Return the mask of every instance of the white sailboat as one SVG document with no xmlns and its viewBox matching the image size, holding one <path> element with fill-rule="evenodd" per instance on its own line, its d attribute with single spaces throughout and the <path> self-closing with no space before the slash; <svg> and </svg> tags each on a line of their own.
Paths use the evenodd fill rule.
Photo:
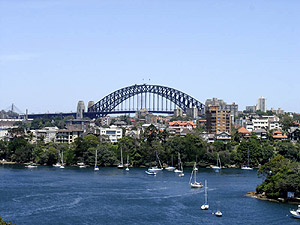
<svg viewBox="0 0 300 225">
<path fill-rule="evenodd" d="M 183 173 L 183 170 L 181 161 L 180 157 L 180 153 L 178 151 L 178 168 L 173 171 L 176 173 Z"/>
<path fill-rule="evenodd" d="M 129 171 L 129 157 L 127 153 L 127 165 L 125 166 L 127 166 L 125 170 L 128 171 Z"/>
<path fill-rule="evenodd" d="M 173 165 L 173 156 L 172 154 L 171 164 L 172 162 L 171 166 L 166 167 L 165 169 L 168 171 L 174 171 L 176 169 Z"/>
<path fill-rule="evenodd" d="M 203 186 L 201 182 L 197 182 L 196 179 L 196 175 L 198 170 L 196 166 L 196 161 L 193 168 L 191 175 L 190 180 L 189 184 L 190 183 L 191 188 L 202 188 Z M 194 182 L 192 182 L 192 180 L 194 177 Z"/>
<path fill-rule="evenodd" d="M 53 167 L 59 168 L 61 165 L 62 164 L 58 162 L 55 164 L 53 164 Z M 58 157 L 61 158 L 60 152 L 58 150 Z"/>
<path fill-rule="evenodd" d="M 96 148 L 95 161 L 94 171 L 99 171 L 99 167 L 97 165 L 97 150 Z"/>
<path fill-rule="evenodd" d="M 63 152 L 62 150 L 61 159 L 61 164 L 60 169 L 64 169 L 65 167 L 64 168 L 63 157 Z"/>
<path fill-rule="evenodd" d="M 247 165 L 243 165 L 241 168 L 241 169 L 246 170 L 252 170 L 254 169 L 250 167 L 249 162 L 249 146 L 248 148 L 247 154 L 248 160 L 248 164 Z"/>
<path fill-rule="evenodd" d="M 221 168 L 221 163 L 219 155 L 219 153 L 217 153 L 217 165 L 216 166 L 212 166 L 212 168 L 216 170 L 217 173 Z"/>
<path fill-rule="evenodd" d="M 205 202 L 201 207 L 202 210 L 208 210 L 209 208 L 208 200 L 208 196 L 207 189 L 208 189 L 207 184 L 207 180 L 205 180 Z"/>
<path fill-rule="evenodd" d="M 121 150 L 121 155 L 120 164 L 116 167 L 119 169 L 123 169 L 124 165 L 123 164 L 123 160 L 122 151 L 122 147 Z"/>
<path fill-rule="evenodd" d="M 157 153 L 157 151 L 155 151 L 156 155 L 156 160 L 158 163 L 160 167 L 155 166 L 148 169 L 148 171 L 152 170 L 155 171 L 159 171 L 163 170 L 163 168 Z"/>
</svg>

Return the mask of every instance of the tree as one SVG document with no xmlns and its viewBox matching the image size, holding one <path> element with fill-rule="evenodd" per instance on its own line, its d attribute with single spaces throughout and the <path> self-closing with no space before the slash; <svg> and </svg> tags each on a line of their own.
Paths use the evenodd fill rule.
<svg viewBox="0 0 300 225">
<path fill-rule="evenodd" d="M 293 124 L 293 118 L 292 118 L 288 115 L 283 115 L 279 122 L 280 122 L 280 123 L 282 126 L 283 130 L 287 131 Z"/>
<path fill-rule="evenodd" d="M 292 162 L 288 159 L 287 159 L 280 155 L 278 155 L 272 159 L 264 165 L 258 170 L 258 174 L 264 176 L 265 180 L 262 184 L 258 185 L 256 189 L 257 193 L 265 193 L 266 196 L 270 198 L 277 198 L 281 197 L 286 198 L 287 196 L 287 192 L 294 192 L 296 197 L 300 195 L 300 164 L 296 162 Z"/>
</svg>

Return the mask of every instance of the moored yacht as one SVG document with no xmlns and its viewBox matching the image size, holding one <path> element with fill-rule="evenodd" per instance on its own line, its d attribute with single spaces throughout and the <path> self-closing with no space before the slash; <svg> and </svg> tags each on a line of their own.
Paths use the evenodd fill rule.
<svg viewBox="0 0 300 225">
<path fill-rule="evenodd" d="M 191 175 L 190 180 L 189 184 L 190 183 L 191 188 L 202 188 L 203 186 L 201 182 L 197 182 L 196 179 L 196 175 L 198 170 L 196 166 L 196 161 L 193 168 Z M 194 177 L 194 182 L 192 182 L 192 180 Z"/>
<path fill-rule="evenodd" d="M 296 210 L 290 210 L 290 212 L 294 218 L 300 219 L 300 205 L 298 205 L 298 209 Z"/>
</svg>

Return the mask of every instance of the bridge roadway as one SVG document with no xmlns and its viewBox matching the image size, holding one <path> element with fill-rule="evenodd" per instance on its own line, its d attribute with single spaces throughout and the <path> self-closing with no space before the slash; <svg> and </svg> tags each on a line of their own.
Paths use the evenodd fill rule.
<svg viewBox="0 0 300 225">
<path fill-rule="evenodd" d="M 45 118 L 50 119 L 59 118 L 63 118 L 71 116 L 75 118 L 76 118 L 76 114 L 75 112 L 73 113 L 54 113 L 36 114 L 28 114 L 28 119 Z M 112 114 L 133 114 L 137 111 L 132 110 L 129 110 L 125 111 L 112 111 L 108 113 L 106 112 L 102 113 L 96 112 L 87 112 L 83 113 L 83 116 L 92 119 L 102 117 L 103 115 Z M 158 114 L 172 114 L 175 112 L 173 111 L 149 111 L 147 112 Z M 24 114 L 23 116 L 25 116 Z"/>
</svg>

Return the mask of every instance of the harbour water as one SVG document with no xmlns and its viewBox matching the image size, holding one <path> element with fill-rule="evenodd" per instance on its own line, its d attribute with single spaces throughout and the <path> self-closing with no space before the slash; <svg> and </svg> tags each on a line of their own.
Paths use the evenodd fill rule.
<svg viewBox="0 0 300 225">
<path fill-rule="evenodd" d="M 161 171 L 155 176 L 147 175 L 144 168 L 130 168 L 129 172 L 115 168 L 101 168 L 96 172 L 91 168 L 82 169 L 71 167 L 63 169 L 42 166 L 32 169 L 27 169 L 20 165 L 6 165 L 0 167 L 0 215 L 4 221 L 12 221 L 18 225 L 23 224 L 127 224 L 239 224 L 255 225 L 264 224 L 299 224 L 299 221 L 288 216 L 290 208 L 296 208 L 296 206 L 269 202 L 246 197 L 246 192 L 254 191 L 257 184 L 261 183 L 261 178 L 257 177 L 256 171 L 243 171 L 239 169 L 223 169 L 220 173 L 216 173 L 211 169 L 199 169 L 198 178 L 203 183 L 206 178 L 208 184 L 208 199 L 210 208 L 207 212 L 199 209 L 204 202 L 204 188 L 198 189 L 191 189 L 188 183 L 190 176 L 191 169 L 185 169 L 185 177 L 179 177 L 173 172 Z M 223 217 L 217 217 L 212 214 L 218 209 L 223 212 Z"/>
</svg>

